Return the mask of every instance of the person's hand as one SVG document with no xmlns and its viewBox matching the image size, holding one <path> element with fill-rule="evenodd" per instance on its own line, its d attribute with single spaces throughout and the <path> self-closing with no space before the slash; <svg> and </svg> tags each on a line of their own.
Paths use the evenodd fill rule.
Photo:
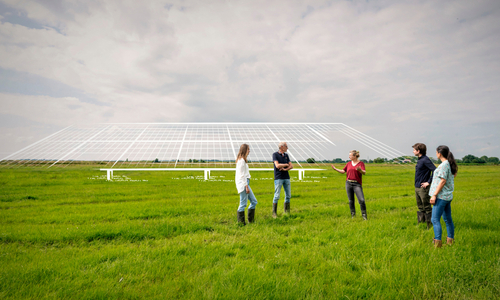
<svg viewBox="0 0 500 300">
<path fill-rule="evenodd" d="M 249 186 L 244 187 L 246 188 L 246 193 L 249 194 L 250 192 Z"/>
<path fill-rule="evenodd" d="M 357 168 L 356 168 L 358 172 L 362 173 L 362 168 L 358 166 Z"/>
<path fill-rule="evenodd" d="M 427 182 L 423 182 L 421 185 L 422 188 L 425 188 L 429 186 L 429 183 Z"/>
<path fill-rule="evenodd" d="M 331 167 L 335 170 L 337 171 L 337 169 L 332 163 Z"/>
<path fill-rule="evenodd" d="M 432 196 L 430 199 L 430 204 L 433 204 L 434 205 L 436 200 L 436 196 Z"/>
</svg>

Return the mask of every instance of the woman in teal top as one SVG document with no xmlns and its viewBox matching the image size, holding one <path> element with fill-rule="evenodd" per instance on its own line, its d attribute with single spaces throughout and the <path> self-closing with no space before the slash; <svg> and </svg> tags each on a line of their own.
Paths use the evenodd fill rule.
<svg viewBox="0 0 500 300">
<path fill-rule="evenodd" d="M 447 244 L 453 244 L 454 238 L 454 226 L 451 214 L 451 202 L 453 198 L 454 184 L 454 178 L 457 174 L 458 168 L 453 155 L 447 146 L 441 145 L 436 150 L 436 157 L 441 160 L 441 163 L 433 173 L 433 178 L 429 194 L 431 196 L 430 203 L 434 205 L 432 212 L 432 216 L 431 220 L 433 224 L 434 232 L 435 236 L 433 240 L 435 247 L 442 247 L 442 242 L 441 238 L 442 230 L 440 220 L 442 215 L 445 222 L 448 236 L 447 239 Z"/>
</svg>

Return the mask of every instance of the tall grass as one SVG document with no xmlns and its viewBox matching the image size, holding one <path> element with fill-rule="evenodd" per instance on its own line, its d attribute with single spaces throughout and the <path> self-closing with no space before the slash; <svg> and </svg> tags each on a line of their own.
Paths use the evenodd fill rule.
<svg viewBox="0 0 500 300">
<path fill-rule="evenodd" d="M 500 168 L 496 166 L 461 166 L 456 181 L 452 206 L 456 239 L 455 245 L 434 249 L 431 243 L 433 232 L 417 222 L 413 184 L 414 166 L 368 165 L 368 173 L 363 180 L 369 221 L 350 217 L 344 185 L 345 177 L 332 171 L 307 173 L 304 181 L 292 180 L 291 215 L 283 215 L 282 198 L 277 220 L 270 217 L 273 189 L 272 172 L 253 172 L 251 184 L 258 200 L 256 223 L 241 227 L 235 222 L 238 200 L 232 172 L 212 172 L 212 181 L 202 181 L 198 172 L 128 172 L 125 180 L 107 182 L 96 168 L 78 167 L 59 169 L 0 169 L 0 299 L 32 298 L 123 299 L 157 298 L 162 299 L 357 299 L 361 298 L 400 299 L 491 299 L 500 296 Z"/>
</svg>

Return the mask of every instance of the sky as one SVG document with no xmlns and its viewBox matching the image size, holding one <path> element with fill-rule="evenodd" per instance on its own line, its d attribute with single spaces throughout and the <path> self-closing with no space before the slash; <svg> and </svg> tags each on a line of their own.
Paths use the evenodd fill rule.
<svg viewBox="0 0 500 300">
<path fill-rule="evenodd" d="M 0 156 L 4 157 L 72 124 L 179 122 L 320 122 L 343 123 L 411 156 L 412 145 L 420 141 L 433 150 L 439 145 L 448 145 L 457 159 L 469 154 L 500 157 L 500 1 L 180 1 L 116 1 L 0 0 Z"/>
</svg>

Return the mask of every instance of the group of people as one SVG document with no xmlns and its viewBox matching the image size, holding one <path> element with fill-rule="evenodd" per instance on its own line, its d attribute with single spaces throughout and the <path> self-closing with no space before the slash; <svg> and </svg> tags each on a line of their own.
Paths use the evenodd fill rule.
<svg viewBox="0 0 500 300">
<path fill-rule="evenodd" d="M 448 233 L 447 244 L 451 245 L 454 241 L 454 226 L 451 215 L 451 202 L 453 198 L 454 182 L 458 169 L 452 153 L 447 146 L 439 146 L 436 150 L 436 156 L 442 162 L 437 168 L 426 155 L 426 144 L 418 143 L 412 146 L 414 155 L 418 157 L 415 175 L 415 191 L 418 210 L 417 215 L 418 223 L 427 222 L 427 230 L 433 225 L 435 235 L 433 242 L 436 247 L 442 247 L 442 230 L 440 222 L 441 216 L 444 219 Z M 236 173 L 235 180 L 237 189 L 240 196 L 240 204 L 237 211 L 237 221 L 245 226 L 245 210 L 247 202 L 251 202 L 248 208 L 248 222 L 253 223 L 255 219 L 255 208 L 258 202 L 250 186 L 250 176 L 247 157 L 250 153 L 250 146 L 246 144 L 241 144 L 236 161 Z M 362 175 L 366 174 L 365 164 L 359 160 L 359 151 L 353 150 L 349 152 L 349 160 L 343 169 L 338 169 L 332 164 L 332 168 L 339 173 L 346 174 L 346 181 L 345 185 L 352 219 L 356 216 L 356 212 L 354 194 L 358 200 L 363 220 L 367 220 L 366 205 L 362 185 Z M 286 142 L 280 142 L 278 151 L 273 153 L 274 175 L 274 185 L 275 189 L 272 210 L 272 217 L 277 219 L 277 207 L 282 187 L 285 191 L 284 214 L 290 213 L 291 188 L 289 170 L 293 169 L 293 165 L 287 153 L 288 147 Z"/>
</svg>

